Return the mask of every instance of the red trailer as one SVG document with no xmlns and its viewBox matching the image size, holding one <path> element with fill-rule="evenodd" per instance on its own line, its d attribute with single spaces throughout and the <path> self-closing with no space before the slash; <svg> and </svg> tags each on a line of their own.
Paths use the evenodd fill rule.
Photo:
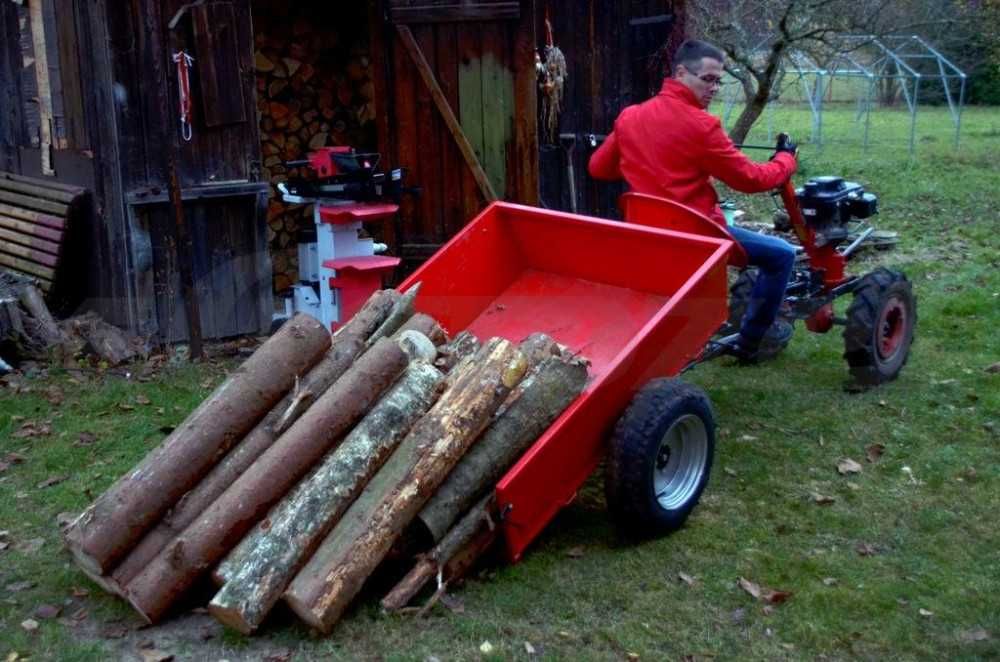
<svg viewBox="0 0 1000 662">
<path fill-rule="evenodd" d="M 415 308 L 434 317 L 453 335 L 464 329 L 483 339 L 496 335 L 517 342 L 533 332 L 542 331 L 591 361 L 589 386 L 547 430 L 495 487 L 508 559 L 515 561 L 561 508 L 567 505 L 607 452 L 607 492 L 615 520 L 638 533 L 657 534 L 679 527 L 694 507 L 708 479 L 714 448 L 714 421 L 709 401 L 701 390 L 672 378 L 700 354 L 709 339 L 727 319 L 727 260 L 737 246 L 723 231 L 714 236 L 701 235 L 685 207 L 667 204 L 656 208 L 656 215 L 673 215 L 663 225 L 693 223 L 689 233 L 498 202 L 487 208 L 400 286 L 401 291 L 422 282 Z"/>
</svg>

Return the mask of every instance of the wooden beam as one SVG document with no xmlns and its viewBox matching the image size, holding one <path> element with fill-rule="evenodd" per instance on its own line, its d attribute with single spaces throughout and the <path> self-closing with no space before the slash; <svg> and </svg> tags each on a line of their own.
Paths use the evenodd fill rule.
<svg viewBox="0 0 1000 662">
<path fill-rule="evenodd" d="M 517 20 L 520 16 L 519 2 L 515 1 L 484 3 L 475 5 L 461 4 L 453 4 L 434 6 L 410 7 L 394 7 L 390 9 L 390 18 L 394 24 L 426 23 L 439 23 L 444 22 Z"/>
<path fill-rule="evenodd" d="M 488 177 L 482 167 L 458 120 L 454 114 L 435 78 L 434 74 L 419 48 L 409 28 L 404 25 L 397 25 L 396 29 L 399 36 L 425 84 L 430 91 L 436 106 L 471 171 L 480 190 L 488 203 L 495 202 L 498 198 Z"/>
<path fill-rule="evenodd" d="M 535 23 L 535 0 L 522 0 L 523 5 L 520 22 L 516 29 L 513 52 L 514 86 L 513 162 L 507 173 L 508 181 L 512 181 L 517 201 L 524 204 L 537 205 L 539 200 L 539 157 L 537 111 L 537 75 L 535 69 L 536 38 Z"/>
<path fill-rule="evenodd" d="M 32 0 L 29 4 L 29 18 L 35 62 L 34 62 L 39 108 L 39 123 L 41 158 L 42 175 L 55 176 L 51 161 L 52 133 L 52 103 L 42 6 L 41 0 Z"/>
</svg>

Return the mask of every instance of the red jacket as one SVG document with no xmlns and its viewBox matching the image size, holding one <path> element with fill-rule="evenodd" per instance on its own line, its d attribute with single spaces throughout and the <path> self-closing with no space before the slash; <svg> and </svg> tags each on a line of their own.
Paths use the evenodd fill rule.
<svg viewBox="0 0 1000 662">
<path fill-rule="evenodd" d="M 659 94 L 643 103 L 626 107 L 615 121 L 613 132 L 589 160 L 588 171 L 595 179 L 616 180 L 624 179 L 633 191 L 664 197 L 689 206 L 725 226 L 724 217 L 718 205 L 718 196 L 711 183 L 712 176 L 740 192 L 753 193 L 777 188 L 796 171 L 796 159 L 789 153 L 780 153 L 768 163 L 756 163 L 739 151 L 722 128 L 720 120 L 703 109 L 692 91 L 674 79 L 666 79 Z"/>
</svg>

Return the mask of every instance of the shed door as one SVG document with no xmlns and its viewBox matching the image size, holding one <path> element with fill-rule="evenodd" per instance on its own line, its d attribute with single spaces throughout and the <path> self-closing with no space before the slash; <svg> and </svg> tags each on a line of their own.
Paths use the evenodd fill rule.
<svg viewBox="0 0 1000 662">
<path fill-rule="evenodd" d="M 407 183 L 421 191 L 404 196 L 398 221 L 386 229 L 386 238 L 408 271 L 416 267 L 495 198 L 532 204 L 537 201 L 536 80 L 534 70 L 534 0 L 507 2 L 447 2 L 386 0 L 373 18 L 374 64 L 386 71 L 378 97 L 385 101 L 380 117 L 380 148 L 391 164 L 408 168 Z"/>
</svg>

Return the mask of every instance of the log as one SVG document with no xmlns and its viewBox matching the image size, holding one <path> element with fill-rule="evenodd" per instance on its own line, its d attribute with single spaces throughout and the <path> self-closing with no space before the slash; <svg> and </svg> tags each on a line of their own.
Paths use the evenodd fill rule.
<svg viewBox="0 0 1000 662">
<path fill-rule="evenodd" d="M 323 357 L 298 384 L 294 392 L 287 394 L 241 442 L 193 489 L 174 506 L 154 529 L 149 532 L 114 571 L 109 585 L 118 592 L 149 564 L 166 544 L 178 535 L 230 486 L 296 419 L 348 369 L 362 349 L 367 338 L 382 322 L 399 296 L 394 290 L 383 290 L 372 295 L 360 311 L 334 334 L 330 348 Z"/>
<path fill-rule="evenodd" d="M 390 336 L 414 315 L 414 302 L 420 288 L 421 283 L 417 283 L 405 292 L 395 304 L 392 310 L 380 327 L 373 332 L 367 342 L 367 346 L 371 347 L 381 338 Z"/>
<path fill-rule="evenodd" d="M 497 525 L 492 516 L 494 494 L 491 492 L 477 503 L 457 522 L 431 551 L 421 556 L 411 570 L 381 601 L 382 607 L 388 611 L 397 611 L 405 607 L 435 575 L 447 582 L 455 577 L 444 577 L 444 565 L 474 543 L 477 550 L 488 547 L 477 540 L 485 530 L 494 534 Z"/>
<path fill-rule="evenodd" d="M 329 389 L 208 508 L 176 538 L 163 548 L 154 560 L 127 585 L 124 596 L 149 623 L 157 622 L 200 576 L 223 557 L 309 469 L 333 447 L 342 434 L 362 416 L 406 367 L 409 357 L 394 340 L 384 339 L 360 357 Z"/>
<path fill-rule="evenodd" d="M 192 488 L 236 442 L 244 436 L 291 387 L 296 377 L 316 363 L 330 344 L 330 334 L 320 322 L 306 315 L 297 315 L 270 338 L 177 428 L 133 470 L 118 480 L 76 519 L 65 530 L 66 543 L 79 566 L 91 575 L 103 575 L 110 571 L 116 564 L 183 494 Z"/>
<path fill-rule="evenodd" d="M 398 335 L 408 330 L 414 330 L 419 332 L 428 337 L 435 346 L 441 346 L 448 342 L 447 334 L 436 320 L 430 316 L 423 313 L 416 313 L 409 319 L 398 329 L 394 335 Z"/>
<path fill-rule="evenodd" d="M 424 527 L 434 542 L 440 541 L 456 519 L 499 480 L 518 459 L 582 391 L 587 381 L 587 363 L 582 359 L 564 355 L 554 356 L 550 355 L 542 360 L 517 387 L 474 446 L 461 460 L 419 514 L 416 525 Z"/>
<path fill-rule="evenodd" d="M 139 352 L 126 336 L 124 331 L 106 322 L 97 314 L 89 313 L 69 320 L 74 333 L 84 340 L 89 351 L 98 356 L 104 361 L 113 366 L 128 362 L 137 356 Z"/>
<path fill-rule="evenodd" d="M 314 472 L 282 500 L 233 551 L 216 571 L 227 582 L 209 604 L 209 611 L 221 622 L 245 634 L 250 634 L 261 624 L 288 584 L 358 494 L 415 423 L 434 402 L 443 383 L 443 375 L 427 362 L 413 362 L 400 380 Z"/>
<path fill-rule="evenodd" d="M 439 349 L 439 357 L 435 362 L 435 366 L 446 373 L 452 371 L 462 360 L 475 354 L 480 348 L 479 340 L 472 334 L 467 331 L 462 331 L 449 342 Z"/>
<path fill-rule="evenodd" d="M 64 335 L 44 302 L 41 292 L 33 284 L 27 283 L 20 288 L 19 299 L 21 304 L 35 320 L 41 338 L 47 346 L 57 345 L 65 339 Z"/>
<path fill-rule="evenodd" d="M 344 325 L 335 332 L 329 351 L 320 365 L 325 368 L 314 377 L 303 381 L 298 387 L 295 394 L 275 425 L 274 436 L 279 436 L 289 428 L 327 388 L 347 370 L 350 365 L 365 348 L 367 341 L 386 319 L 400 298 L 399 293 L 394 290 L 380 290 L 371 296 L 362 308 Z"/>
<path fill-rule="evenodd" d="M 508 341 L 497 338 L 491 340 L 478 354 L 475 361 L 448 388 L 431 410 L 416 424 L 407 437 L 415 437 L 421 451 L 419 457 L 406 476 L 379 501 L 366 529 L 359 537 L 342 546 L 328 545 L 329 537 L 293 581 L 284 595 L 286 602 L 307 624 L 328 633 L 386 554 L 403 529 L 413 518 L 486 425 L 490 417 L 525 374 L 526 362 L 515 346 Z M 336 527 L 330 537 L 336 538 Z"/>
</svg>

